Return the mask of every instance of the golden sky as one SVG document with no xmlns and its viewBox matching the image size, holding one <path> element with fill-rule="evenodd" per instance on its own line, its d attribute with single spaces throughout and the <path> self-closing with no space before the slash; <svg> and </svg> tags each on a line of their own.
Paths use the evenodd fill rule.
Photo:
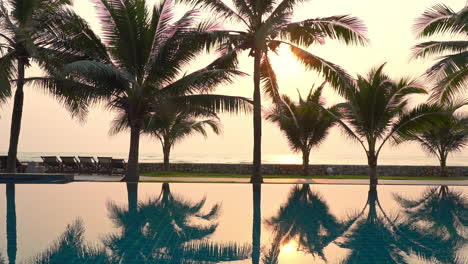
<svg viewBox="0 0 468 264">
<path fill-rule="evenodd" d="M 426 9 L 441 0 L 397 0 L 387 1 L 365 0 L 313 0 L 297 7 L 294 20 L 334 15 L 349 14 L 360 17 L 366 23 L 371 44 L 366 47 L 348 47 L 340 43 L 328 42 L 324 45 L 309 47 L 310 51 L 345 68 L 350 74 L 364 73 L 373 67 L 387 61 L 386 72 L 394 78 L 405 76 L 420 76 L 431 63 L 431 59 L 420 61 L 410 61 L 411 47 L 417 42 L 412 31 L 413 20 Z M 127 152 L 129 139 L 127 134 L 110 137 L 108 131 L 113 114 L 99 107 L 94 108 L 90 113 L 85 124 L 72 120 L 66 110 L 41 90 L 28 86 L 25 90 L 25 102 L 19 151 L 30 152 Z M 224 134 L 220 136 L 211 135 L 206 140 L 201 137 L 192 137 L 177 145 L 173 153 L 189 153 L 222 154 L 229 157 L 229 153 L 251 155 L 252 143 L 252 116 L 241 116 L 223 115 Z M 313 72 L 305 72 L 302 66 L 290 55 L 288 50 L 281 49 L 279 56 L 273 55 L 272 59 L 279 79 L 281 93 L 289 94 L 295 99 L 298 88 L 304 95 L 314 83 L 319 85 L 320 81 Z M 359 153 L 364 159 L 364 154 L 357 145 L 343 138 L 339 131 L 333 130 L 327 141 L 316 152 L 312 152 L 311 163 L 319 153 Z M 264 122 L 263 154 L 290 154 L 289 149 L 285 140 L 275 125 Z M 221 87 L 216 91 L 218 93 L 251 97 L 253 84 L 250 77 L 239 78 L 233 85 Z M 7 151 L 12 101 L 0 108 L 0 134 L 3 140 L 0 141 L 0 152 Z M 92 3 L 87 0 L 75 0 L 74 6 L 76 11 L 92 24 L 94 29 L 99 29 Z M 140 153 L 161 153 L 159 143 L 153 139 L 143 138 Z M 252 73 L 253 60 L 245 54 L 240 58 L 240 69 L 248 73 Z M 386 148 L 387 153 L 397 153 L 401 151 L 421 152 L 417 146 L 408 145 L 397 149 Z M 461 9 L 465 4 L 465 0 L 451 0 L 442 2 L 456 10 Z M 327 103 L 335 103 L 341 100 L 330 88 L 325 91 Z M 194 63 L 193 67 L 201 67 L 207 64 L 213 56 L 204 56 Z M 30 77 L 41 73 L 35 69 L 28 69 Z"/>
</svg>

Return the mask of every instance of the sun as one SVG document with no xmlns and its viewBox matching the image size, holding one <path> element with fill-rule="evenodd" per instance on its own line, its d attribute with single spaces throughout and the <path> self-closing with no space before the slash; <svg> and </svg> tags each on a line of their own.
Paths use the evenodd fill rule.
<svg viewBox="0 0 468 264">
<path fill-rule="evenodd" d="M 303 72 L 304 68 L 298 60 L 293 54 L 287 47 L 281 47 L 281 45 L 278 49 L 277 54 L 273 53 L 274 52 L 269 53 L 269 57 L 271 61 L 273 67 L 277 74 L 289 75 Z"/>
<path fill-rule="evenodd" d="M 291 241 L 286 244 L 282 246 L 281 246 L 280 250 L 281 254 L 289 255 L 297 251 L 298 246 L 296 242 L 295 241 Z"/>
</svg>

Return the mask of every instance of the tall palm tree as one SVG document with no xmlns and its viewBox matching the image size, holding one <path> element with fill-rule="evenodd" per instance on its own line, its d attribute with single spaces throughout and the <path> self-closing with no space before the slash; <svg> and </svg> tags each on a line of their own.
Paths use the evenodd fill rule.
<svg viewBox="0 0 468 264">
<path fill-rule="evenodd" d="M 404 141 L 414 141 L 419 143 L 424 150 L 428 152 L 428 153 L 437 157 L 440 163 L 440 177 L 448 177 L 448 173 L 446 165 L 448 154 L 459 151 L 467 145 L 468 141 L 468 132 L 467 128 L 468 120 L 468 116 L 454 113 L 453 109 L 445 107 L 445 112 L 451 112 L 452 114 L 444 118 L 437 124 L 432 127 L 418 133 L 409 133 L 404 139 Z"/>
<path fill-rule="evenodd" d="M 188 108 L 178 106 L 169 100 L 165 100 L 164 102 L 158 103 L 158 110 L 145 121 L 143 132 L 155 137 L 160 141 L 163 150 L 164 166 L 164 170 L 169 171 L 169 164 L 170 152 L 174 145 L 189 136 L 196 134 L 202 134 L 206 139 L 207 135 L 206 126 L 211 128 L 215 134 L 219 134 L 221 128 L 217 114 L 213 111 L 202 108 Z M 208 118 L 206 119 L 199 119 L 201 118 Z"/>
<path fill-rule="evenodd" d="M 460 40 L 438 41 L 428 41 L 417 44 L 413 48 L 415 58 L 423 58 L 434 55 L 441 55 L 437 58 L 437 62 L 426 71 L 426 75 L 435 80 L 437 84 L 434 89 L 434 98 L 443 100 L 452 99 L 459 92 L 466 90 L 468 83 L 468 42 L 466 39 L 468 32 L 468 4 L 457 13 L 449 7 L 443 4 L 437 4 L 428 9 L 417 19 L 414 27 L 418 38 L 424 38 L 436 36 L 443 34 L 450 36 L 459 36 Z"/>
<path fill-rule="evenodd" d="M 171 98 L 175 104 L 202 106 L 213 111 L 242 111 L 249 103 L 242 98 L 237 97 L 207 94 L 219 84 L 230 82 L 234 76 L 243 74 L 230 68 L 231 64 L 223 60 L 218 60 L 199 70 L 184 75 L 183 69 L 202 52 L 215 46 L 224 37 L 216 31 L 217 25 L 210 22 L 196 23 L 197 10 L 189 10 L 178 20 L 174 20 L 174 7 L 171 1 L 165 0 L 155 5 L 150 12 L 145 0 L 125 1 L 100 0 L 96 1 L 99 17 L 102 27 L 103 44 L 98 37 L 93 37 L 95 43 L 91 48 L 89 42 L 83 47 L 95 50 L 99 55 L 96 60 L 83 60 L 68 64 L 63 69 L 62 75 L 66 76 L 64 83 L 60 80 L 52 85 L 67 85 L 72 82 L 82 98 L 88 99 L 88 103 L 105 102 L 108 108 L 119 113 L 117 119 L 128 125 L 121 127 L 130 129 L 130 145 L 126 177 L 123 179 L 129 181 L 138 181 L 138 156 L 140 138 L 146 118 L 157 110 L 155 98 Z"/>
<path fill-rule="evenodd" d="M 341 117 L 336 116 L 331 112 L 322 107 L 338 120 L 338 124 L 343 128 L 343 130 L 350 138 L 359 142 L 366 153 L 369 168 L 368 172 L 371 185 L 375 188 L 378 182 L 377 173 L 377 168 L 378 158 L 383 146 L 392 138 L 405 131 L 412 129 L 422 128 L 430 124 L 431 118 L 433 113 L 438 113 L 439 109 L 433 105 L 420 105 L 408 111 L 408 96 L 414 94 L 426 94 L 424 88 L 416 81 L 407 79 L 393 80 L 383 73 L 383 64 L 379 68 L 373 69 L 365 76 L 359 76 L 355 84 L 345 91 L 344 96 L 346 102 L 337 105 Z"/>
<path fill-rule="evenodd" d="M 326 38 L 342 41 L 346 44 L 364 44 L 368 42 L 365 36 L 366 29 L 361 19 L 348 15 L 343 15 L 312 19 L 296 22 L 291 22 L 296 4 L 305 1 L 287 0 L 277 1 L 267 0 L 263 1 L 233 0 L 234 9 L 221 0 L 179 0 L 206 8 L 221 16 L 242 24 L 245 30 L 227 30 L 230 41 L 225 45 L 226 57 L 237 58 L 237 54 L 244 50 L 248 50 L 250 56 L 254 57 L 254 72 L 253 76 L 254 86 L 253 100 L 254 104 L 253 116 L 254 138 L 252 182 L 262 182 L 261 169 L 261 137 L 262 133 L 261 116 L 261 95 L 260 86 L 262 81 L 264 92 L 275 101 L 279 100 L 278 84 L 275 73 L 268 57 L 269 52 L 276 52 L 279 46 L 283 45 L 289 47 L 294 55 L 309 69 L 317 71 L 336 88 L 341 91 L 350 85 L 352 78 L 340 67 L 299 47 L 300 46 L 309 46 L 313 44 L 323 44 Z"/>
<path fill-rule="evenodd" d="M 220 204 L 215 205 L 204 212 L 205 199 L 193 202 L 174 195 L 171 191 L 168 183 L 164 183 L 159 197 L 139 204 L 136 210 L 120 207 L 113 203 L 109 204 L 110 217 L 116 225 L 122 229 L 121 233 L 108 236 L 104 239 L 104 243 L 112 252 L 112 262 L 117 263 L 161 263 L 165 264 L 202 263 L 217 263 L 223 261 L 243 260 L 247 258 L 251 248 L 235 243 L 216 243 L 208 240 L 209 236 L 215 232 L 217 228 L 216 220 L 219 214 Z M 203 225 L 198 223 L 204 221 Z"/>
<path fill-rule="evenodd" d="M 7 166 L 7 172 L 15 172 L 17 154 L 21 125 L 24 96 L 24 88 L 28 83 L 28 78 L 25 78 L 26 69 L 34 63 L 38 64 L 44 71 L 51 72 L 62 64 L 62 62 L 71 61 L 79 57 L 83 58 L 83 54 L 72 43 L 84 39 L 89 29 L 85 24 L 70 8 L 72 0 L 6 0 L 0 2 L 0 102 L 11 94 L 11 83 L 16 83 L 16 88 L 13 106 Z M 50 89 L 49 91 L 62 103 L 76 115 L 78 109 L 73 97 L 68 97 L 64 90 Z"/>
<path fill-rule="evenodd" d="M 291 240 L 297 241 L 298 246 L 301 251 L 316 255 L 326 261 L 323 249 L 327 246 L 339 236 L 346 229 L 346 223 L 343 223 L 330 213 L 329 208 L 326 202 L 318 193 L 311 190 L 309 184 L 304 184 L 301 186 L 294 186 L 289 195 L 287 202 L 281 206 L 276 215 L 270 218 L 265 221 L 267 227 L 271 228 L 275 237 L 272 249 L 278 251 L 272 255 L 278 257 L 281 245 L 287 244 Z M 267 263 L 275 263 L 270 260 Z"/>
<path fill-rule="evenodd" d="M 315 90 L 312 88 L 304 100 L 299 93 L 299 103 L 294 102 L 286 95 L 282 95 L 282 100 L 271 109 L 267 115 L 266 119 L 279 125 L 279 127 L 288 139 L 289 144 L 293 151 L 298 152 L 302 152 L 303 166 L 303 174 L 308 176 L 309 158 L 311 149 L 321 144 L 327 136 L 330 129 L 337 121 L 319 106 L 323 107 L 325 103 L 322 96 L 322 92 L 325 82 Z M 327 109 L 327 110 L 338 115 L 336 105 Z"/>
</svg>

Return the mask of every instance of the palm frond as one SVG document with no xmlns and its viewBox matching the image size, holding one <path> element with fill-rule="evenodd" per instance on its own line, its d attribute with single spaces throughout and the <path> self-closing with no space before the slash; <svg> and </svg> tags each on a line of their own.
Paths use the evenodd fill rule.
<svg viewBox="0 0 468 264">
<path fill-rule="evenodd" d="M 173 98 L 174 102 L 178 104 L 185 105 L 190 108 L 190 106 L 198 107 L 202 107 L 211 111 L 219 113 L 225 112 L 238 113 L 249 113 L 252 109 L 252 102 L 244 97 L 232 96 L 221 95 L 211 94 L 200 94 L 198 95 L 191 95 Z"/>
<path fill-rule="evenodd" d="M 364 45 L 368 43 L 369 41 L 366 36 L 366 32 L 367 30 L 365 24 L 359 18 L 348 15 L 344 15 L 340 16 L 334 16 L 314 19 L 310 19 L 299 22 L 287 24 L 283 33 L 292 43 L 302 45 L 308 46 L 316 42 L 318 35 L 322 38 L 328 38 L 344 42 L 346 44 L 355 44 Z"/>
<path fill-rule="evenodd" d="M 223 0 L 179 0 L 179 1 L 194 5 L 195 6 L 199 6 L 217 14 L 223 15 L 226 19 L 230 19 L 235 20 L 235 21 L 244 23 L 246 25 L 250 25 L 247 21 L 244 17 L 244 16 L 239 13 L 236 12 L 222 1 Z"/>
<path fill-rule="evenodd" d="M 413 47 L 413 55 L 415 58 L 419 58 L 428 56 L 433 55 L 437 55 L 445 52 L 458 53 L 463 52 L 468 50 L 468 41 L 429 41 L 420 43 Z"/>
<path fill-rule="evenodd" d="M 263 90 L 274 102 L 278 102 L 280 100 L 279 96 L 279 87 L 275 72 L 274 71 L 271 64 L 267 54 L 265 54 L 262 59 L 260 67 L 260 75 L 261 81 L 263 84 Z"/>
<path fill-rule="evenodd" d="M 305 50 L 300 48 L 293 45 L 289 45 L 290 48 L 293 54 L 297 57 L 300 62 L 302 62 L 307 69 L 316 71 L 321 74 L 328 83 L 330 83 L 333 88 L 337 90 L 340 95 L 344 95 L 349 88 L 353 85 L 353 80 L 351 76 L 343 69 L 339 66 L 323 59 Z"/>
<path fill-rule="evenodd" d="M 463 8 L 462 10 L 457 13 L 455 12 L 449 7 L 444 4 L 437 4 L 432 7 L 426 10 L 421 16 L 417 18 L 416 23 L 414 29 L 418 37 L 426 37 L 442 33 L 456 34 L 457 33 L 465 33 L 466 35 L 467 29 L 466 25 L 467 19 L 468 7 Z"/>
<path fill-rule="evenodd" d="M 192 242 L 185 244 L 182 248 L 180 252 L 186 258 L 191 260 L 195 262 L 218 262 L 233 261 L 244 260 L 249 258 L 251 253 L 251 246 L 246 244 L 244 245 L 236 243 L 227 243 L 221 244 L 212 242 L 205 240 L 198 242 Z"/>
</svg>

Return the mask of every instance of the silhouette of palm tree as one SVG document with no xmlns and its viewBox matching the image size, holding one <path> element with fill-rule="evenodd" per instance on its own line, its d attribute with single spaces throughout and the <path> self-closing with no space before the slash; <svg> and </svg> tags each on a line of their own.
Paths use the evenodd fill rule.
<svg viewBox="0 0 468 264">
<path fill-rule="evenodd" d="M 160 263 L 164 264 L 203 263 L 216 263 L 223 261 L 241 260 L 248 258 L 250 247 L 233 243 L 219 243 L 211 242 L 207 238 L 216 231 L 217 225 L 216 220 L 219 214 L 220 205 L 216 204 L 206 212 L 204 212 L 206 198 L 194 203 L 172 194 L 168 183 L 164 183 L 159 197 L 140 204 L 135 208 L 131 207 L 125 208 L 112 203 L 108 205 L 110 217 L 116 225 L 122 229 L 121 233 L 110 235 L 104 239 L 104 244 L 112 251 L 111 258 L 113 262 L 122 263 Z"/>
<path fill-rule="evenodd" d="M 264 258 L 264 263 L 276 263 L 280 250 L 280 246 L 286 244 L 292 240 L 297 241 L 299 250 L 318 256 L 324 260 L 326 260 L 323 249 L 338 237 L 343 232 L 347 225 L 343 222 L 338 221 L 336 217 L 331 214 L 325 200 L 316 192 L 312 191 L 309 184 L 304 184 L 301 186 L 294 186 L 290 193 L 287 202 L 281 207 L 276 215 L 265 221 L 266 225 L 273 231 L 275 237 L 271 248 Z"/>
</svg>

